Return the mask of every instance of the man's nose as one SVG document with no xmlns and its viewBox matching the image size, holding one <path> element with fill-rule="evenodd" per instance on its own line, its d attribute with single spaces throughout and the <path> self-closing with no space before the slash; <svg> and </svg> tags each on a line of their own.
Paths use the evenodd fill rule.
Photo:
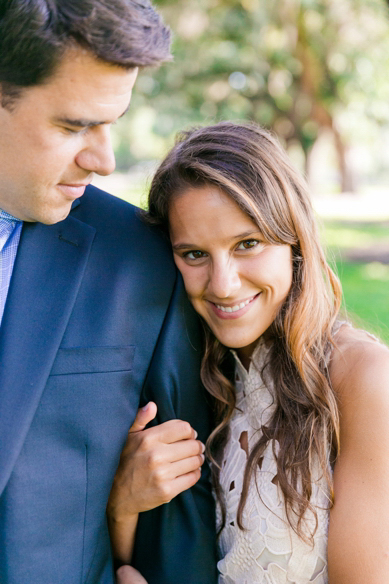
<svg viewBox="0 0 389 584">
<path fill-rule="evenodd" d="M 240 287 L 241 283 L 240 276 L 233 262 L 228 261 L 224 261 L 213 265 L 210 276 L 209 287 L 211 292 L 216 298 L 223 299 L 227 299 L 233 296 Z"/>
<path fill-rule="evenodd" d="M 76 162 L 78 166 L 90 172 L 93 172 L 105 176 L 110 174 L 115 170 L 116 164 L 112 144 L 110 132 L 110 127 L 108 126 L 98 126 L 91 129 L 87 145 L 76 155 Z"/>
</svg>

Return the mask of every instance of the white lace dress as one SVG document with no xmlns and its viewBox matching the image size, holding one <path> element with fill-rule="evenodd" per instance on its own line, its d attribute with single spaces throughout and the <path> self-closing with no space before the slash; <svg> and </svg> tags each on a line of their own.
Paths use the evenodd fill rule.
<svg viewBox="0 0 389 584">
<path fill-rule="evenodd" d="M 261 466 L 257 474 L 250 487 L 243 516 L 244 532 L 237 525 L 236 519 L 243 481 L 243 476 L 247 458 L 245 441 L 249 449 L 258 439 L 261 426 L 267 422 L 273 411 L 272 388 L 264 385 L 260 373 L 267 351 L 265 344 L 261 341 L 256 349 L 248 373 L 236 356 L 236 380 L 237 406 L 230 425 L 230 435 L 224 452 L 220 480 L 227 511 L 226 524 L 219 539 L 219 552 L 222 559 L 218 562 L 219 584 L 328 584 L 327 566 L 328 494 L 326 485 L 320 477 L 314 482 L 311 502 L 317 506 L 318 524 L 313 547 L 299 538 L 286 520 L 283 499 L 276 480 L 276 466 L 271 444 L 265 450 Z M 307 525 L 314 526 L 312 514 L 307 514 Z M 217 519 L 220 525 L 222 513 L 217 508 Z"/>
</svg>

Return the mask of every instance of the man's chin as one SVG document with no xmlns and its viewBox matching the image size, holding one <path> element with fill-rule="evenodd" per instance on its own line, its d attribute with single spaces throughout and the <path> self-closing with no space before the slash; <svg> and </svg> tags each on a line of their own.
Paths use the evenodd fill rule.
<svg viewBox="0 0 389 584">
<path fill-rule="evenodd" d="M 41 215 L 33 219 L 27 219 L 27 221 L 32 222 L 38 222 L 47 225 L 53 225 L 62 221 L 67 218 L 71 210 L 71 203 L 64 208 L 58 209 L 54 211 L 52 210 L 45 213 L 39 214 Z"/>
</svg>

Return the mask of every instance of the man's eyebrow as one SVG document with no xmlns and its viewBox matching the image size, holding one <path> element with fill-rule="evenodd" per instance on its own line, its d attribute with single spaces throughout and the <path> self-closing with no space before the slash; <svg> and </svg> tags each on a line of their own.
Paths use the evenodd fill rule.
<svg viewBox="0 0 389 584">
<path fill-rule="evenodd" d="M 92 120 L 84 118 L 75 119 L 71 118 L 63 117 L 56 117 L 54 120 L 55 122 L 60 124 L 86 128 L 109 124 L 114 122 L 103 120 Z M 128 111 L 130 107 L 130 103 L 123 113 L 118 117 L 120 118 L 124 116 Z"/>
<path fill-rule="evenodd" d="M 77 119 L 62 117 L 58 117 L 54 119 L 54 122 L 66 125 L 78 127 L 92 127 L 100 125 L 106 124 L 109 122 L 103 121 L 97 121 L 85 119 L 81 118 Z"/>
</svg>

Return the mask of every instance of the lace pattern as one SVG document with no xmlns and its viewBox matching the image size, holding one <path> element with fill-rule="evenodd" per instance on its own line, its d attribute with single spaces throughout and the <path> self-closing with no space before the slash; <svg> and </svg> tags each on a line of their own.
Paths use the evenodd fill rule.
<svg viewBox="0 0 389 584">
<path fill-rule="evenodd" d="M 313 546 L 301 540 L 295 533 L 287 521 L 281 492 L 277 484 L 277 471 L 271 443 L 267 446 L 262 459 L 262 464 L 250 486 L 243 517 L 244 530 L 239 529 L 236 522 L 237 511 L 243 484 L 243 479 L 248 450 L 258 439 L 261 426 L 268 421 L 274 410 L 272 387 L 266 387 L 260 374 L 267 352 L 265 344 L 261 340 L 256 350 L 248 373 L 236 357 L 236 380 L 237 406 L 230 424 L 230 434 L 223 456 L 220 482 L 226 505 L 226 522 L 219 539 L 219 550 L 221 559 L 218 563 L 220 584 L 327 584 L 327 539 L 329 512 L 329 500 L 326 483 L 319 475 L 319 469 L 313 484 L 313 493 L 311 501 L 317 508 L 318 524 Z M 313 514 L 306 513 L 305 524 L 310 531 L 315 524 Z M 217 521 L 221 525 L 221 511 L 217 508 Z"/>
</svg>

